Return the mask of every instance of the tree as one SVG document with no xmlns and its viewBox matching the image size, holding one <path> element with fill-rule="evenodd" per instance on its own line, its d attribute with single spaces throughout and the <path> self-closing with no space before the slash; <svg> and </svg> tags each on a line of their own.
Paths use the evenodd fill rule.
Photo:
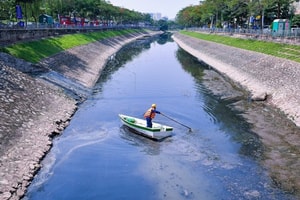
<svg viewBox="0 0 300 200">
<path fill-rule="evenodd" d="M 258 25 L 262 27 L 265 21 L 269 24 L 276 18 L 287 19 L 291 19 L 294 14 L 294 9 L 292 4 L 296 0 L 207 0 L 201 5 L 199 5 L 199 10 L 196 12 L 189 6 L 179 11 L 176 19 L 179 24 L 186 26 L 197 26 L 205 24 L 208 26 L 213 26 L 220 27 L 224 24 L 234 25 L 236 27 L 243 26 L 249 22 L 250 15 L 256 18 Z"/>
<path fill-rule="evenodd" d="M 159 26 L 161 31 L 165 31 L 168 30 L 168 24 L 166 20 L 159 20 L 158 23 Z"/>
<path fill-rule="evenodd" d="M 179 11 L 179 12 L 176 16 L 176 21 L 179 25 L 187 27 L 194 26 L 198 25 L 199 26 L 201 22 L 201 10 L 200 6 L 189 6 Z"/>
<path fill-rule="evenodd" d="M 227 8 L 226 17 L 228 21 L 232 24 L 234 28 L 243 27 L 249 17 L 250 17 L 248 13 L 249 7 L 249 5 L 247 1 L 241 0 L 233 0 L 227 2 Z"/>
<path fill-rule="evenodd" d="M 41 14 L 40 5 L 42 1 L 43 0 L 16 0 L 16 4 L 19 5 L 21 5 L 23 9 L 22 9 L 24 13 L 25 23 L 27 27 L 27 24 L 28 20 L 32 20 L 36 22 L 37 22 L 38 16 Z"/>
<path fill-rule="evenodd" d="M 300 15 L 295 15 L 292 20 L 292 25 L 295 26 L 300 27 Z"/>
<path fill-rule="evenodd" d="M 51 16 L 55 19 L 55 16 L 63 16 L 78 17 L 87 18 L 91 20 L 100 20 L 107 23 L 109 22 L 124 23 L 136 24 L 139 22 L 145 22 L 148 24 L 153 24 L 153 20 L 149 14 L 142 13 L 127 9 L 118 7 L 113 5 L 108 1 L 102 0 L 0 0 L 0 20 L 16 20 L 15 15 L 15 5 L 20 4 L 24 13 L 23 14 L 26 20 L 28 20 L 37 22 L 39 15 L 43 14 L 47 14 Z"/>
<path fill-rule="evenodd" d="M 8 0 L 4 1 L 0 1 L 0 20 L 7 20 L 11 21 L 14 16 L 13 16 L 15 12 L 15 7 L 14 0 Z"/>
</svg>

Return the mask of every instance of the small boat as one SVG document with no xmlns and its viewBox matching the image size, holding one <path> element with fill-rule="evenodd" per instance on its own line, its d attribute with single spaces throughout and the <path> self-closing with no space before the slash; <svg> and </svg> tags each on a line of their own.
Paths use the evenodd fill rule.
<svg viewBox="0 0 300 200">
<path fill-rule="evenodd" d="M 167 137 L 171 136 L 173 129 L 173 127 L 168 126 L 153 122 L 152 128 L 148 127 L 147 128 L 147 124 L 146 120 L 133 117 L 124 115 L 123 114 L 119 114 L 119 116 L 121 120 L 122 123 L 139 134 L 155 140 L 160 140 Z"/>
</svg>

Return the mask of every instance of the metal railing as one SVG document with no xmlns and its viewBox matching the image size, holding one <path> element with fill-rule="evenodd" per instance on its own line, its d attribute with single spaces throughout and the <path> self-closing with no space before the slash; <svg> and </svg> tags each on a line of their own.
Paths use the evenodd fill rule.
<svg viewBox="0 0 300 200">
<path fill-rule="evenodd" d="M 20 30 L 47 29 L 106 29 L 125 28 L 140 28 L 157 29 L 158 27 L 146 25 L 140 26 L 142 25 L 134 24 L 101 24 L 97 25 L 93 24 L 88 24 L 82 25 L 78 23 L 79 24 L 68 24 L 70 25 L 65 24 L 53 23 L 54 24 L 40 23 L 25 23 L 21 26 L 17 23 L 9 25 L 5 24 L 1 23 L 3 24 L 0 24 L 0 30 L 15 29 Z"/>
<path fill-rule="evenodd" d="M 221 28 L 187 28 L 187 30 L 204 32 L 208 32 L 212 33 L 212 32 L 228 34 L 242 34 L 259 35 L 277 37 L 300 37 L 300 28 L 293 28 L 289 30 L 286 30 L 274 31 L 270 29 L 245 29 L 241 28 L 237 29 L 233 29 L 225 28 L 227 29 Z"/>
<path fill-rule="evenodd" d="M 273 31 L 270 29 L 245 29 L 239 28 L 241 29 L 236 29 L 210 28 L 186 28 L 186 30 L 200 32 L 210 33 L 214 33 L 224 35 L 234 36 L 238 37 L 249 38 L 265 40 L 271 41 L 288 43 L 300 45 L 300 29 L 294 29 L 278 31 Z"/>
<path fill-rule="evenodd" d="M 34 25 L 22 27 L 12 27 L 6 28 L 0 27 L 0 47 L 3 46 L 8 45 L 15 42 L 42 38 L 61 35 L 65 34 L 80 33 L 90 32 L 97 31 L 116 30 L 129 29 L 143 29 L 143 28 L 155 31 L 159 30 L 159 27 L 147 26 L 131 25 L 126 25 L 121 25 L 101 26 L 75 26 L 71 25 L 65 26 L 49 26 L 37 25 L 39 26 Z"/>
</svg>

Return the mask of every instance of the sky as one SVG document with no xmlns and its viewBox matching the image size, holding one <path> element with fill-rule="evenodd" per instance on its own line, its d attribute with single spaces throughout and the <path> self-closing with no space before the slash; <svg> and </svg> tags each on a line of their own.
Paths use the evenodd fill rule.
<svg viewBox="0 0 300 200">
<path fill-rule="evenodd" d="M 181 9 L 191 5 L 199 5 L 199 0 L 109 0 L 109 2 L 115 6 L 123 7 L 132 10 L 144 13 L 161 13 L 162 17 L 167 17 L 170 19 L 175 19 L 176 15 Z"/>
</svg>

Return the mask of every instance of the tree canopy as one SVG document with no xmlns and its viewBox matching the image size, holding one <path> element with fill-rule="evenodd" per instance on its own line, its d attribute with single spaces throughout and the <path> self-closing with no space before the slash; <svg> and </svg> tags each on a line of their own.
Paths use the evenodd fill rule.
<svg viewBox="0 0 300 200">
<path fill-rule="evenodd" d="M 142 13 L 112 5 L 109 1 L 101 0 L 4 0 L 0 2 L 0 20 L 6 20 L 15 21 L 16 19 L 15 5 L 20 5 L 22 8 L 23 14 L 27 21 L 32 21 L 37 22 L 38 16 L 42 14 L 46 14 L 52 16 L 56 20 L 58 20 L 58 16 L 65 16 L 86 18 L 91 20 L 112 21 L 116 23 L 130 23 L 145 22 L 152 23 L 151 15 Z"/>
<path fill-rule="evenodd" d="M 292 3 L 297 2 L 294 0 L 207 0 L 203 3 L 195 6 L 189 6 L 179 11 L 176 17 L 176 22 L 183 26 L 190 27 L 190 26 L 203 27 L 219 27 L 230 26 L 234 28 L 241 27 L 254 26 L 263 27 L 263 25 L 270 25 L 274 19 L 288 19 L 290 20 L 294 18 L 295 9 Z M 295 17 L 298 24 L 298 18 L 300 17 Z M 296 22 L 295 19 L 291 21 Z"/>
<path fill-rule="evenodd" d="M 230 27 L 235 28 L 256 26 L 261 28 L 265 25 L 270 25 L 274 19 L 290 19 L 294 25 L 300 26 L 300 17 L 295 15 L 295 9 L 293 4 L 296 0 L 207 0 L 198 5 L 185 7 L 178 12 L 176 16 L 176 23 L 183 27 Z M 151 18 L 150 14 L 147 14 L 112 5 L 109 1 L 105 0 L 2 0 L 0 3 L 0 20 L 13 21 L 17 21 L 16 16 L 16 5 L 20 5 L 22 8 L 24 20 L 28 21 L 37 22 L 40 15 L 45 14 L 52 16 L 56 22 L 59 16 L 67 16 L 79 18 L 83 18 L 89 20 L 96 20 L 104 22 L 111 22 L 119 24 L 136 24 L 140 22 L 160 26 L 163 31 L 170 27 L 176 27 L 175 22 L 160 21 L 156 22 Z"/>
</svg>

